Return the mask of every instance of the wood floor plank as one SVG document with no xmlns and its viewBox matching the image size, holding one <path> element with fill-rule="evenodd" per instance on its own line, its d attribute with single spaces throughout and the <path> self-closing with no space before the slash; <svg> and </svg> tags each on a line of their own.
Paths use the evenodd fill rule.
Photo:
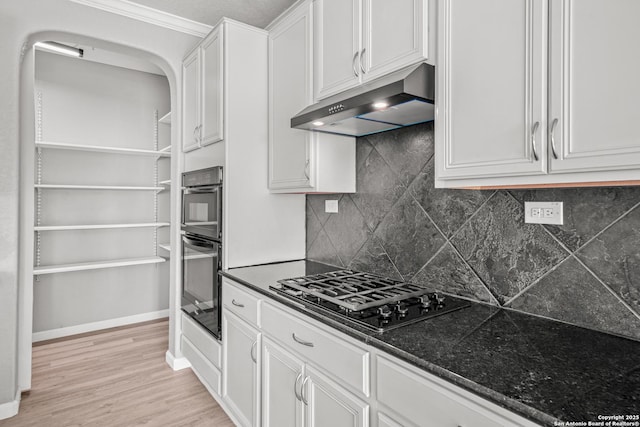
<svg viewBox="0 0 640 427">
<path fill-rule="evenodd" d="M 174 372 L 165 362 L 165 353 L 168 346 L 168 320 L 152 322 L 90 334 L 38 343 L 33 347 L 32 390 L 23 395 L 19 414 L 12 418 L 0 421 L 0 427 L 127 427 L 131 426 L 164 427 L 200 426 L 205 427 L 233 427 L 234 425 L 222 409 L 207 391 L 190 369 Z"/>
</svg>

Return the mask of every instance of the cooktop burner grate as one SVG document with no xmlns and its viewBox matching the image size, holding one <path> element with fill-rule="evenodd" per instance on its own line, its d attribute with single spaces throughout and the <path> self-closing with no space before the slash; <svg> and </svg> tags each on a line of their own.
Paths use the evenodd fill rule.
<svg viewBox="0 0 640 427">
<path fill-rule="evenodd" d="M 340 270 L 327 273 L 279 280 L 278 285 L 270 287 L 280 294 L 339 316 L 357 324 L 380 332 L 460 309 L 469 306 L 469 302 L 453 297 L 439 295 L 423 285 L 389 279 L 372 274 L 347 270 Z"/>
<path fill-rule="evenodd" d="M 351 311 L 359 311 L 402 300 L 414 296 L 422 295 L 429 291 L 425 286 L 381 277 L 367 273 L 357 272 L 350 270 L 341 270 L 322 274 L 286 279 L 278 281 L 282 286 L 283 291 L 292 295 L 297 296 L 303 293 L 331 302 Z"/>
</svg>

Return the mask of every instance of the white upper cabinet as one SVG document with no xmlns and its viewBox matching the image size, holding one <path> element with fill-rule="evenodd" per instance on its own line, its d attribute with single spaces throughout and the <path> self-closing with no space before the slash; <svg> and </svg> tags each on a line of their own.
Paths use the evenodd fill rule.
<svg viewBox="0 0 640 427">
<path fill-rule="evenodd" d="M 439 5 L 439 43 L 437 101 L 439 105 L 436 133 L 439 144 L 439 179 L 520 174 L 543 173 L 545 168 L 543 136 L 546 125 L 545 112 L 545 62 L 546 36 L 544 32 L 545 10 L 542 0 L 498 0 L 480 3 L 476 0 L 442 0 Z"/>
<path fill-rule="evenodd" d="M 205 39 L 183 62 L 183 129 L 182 133 L 183 151 L 188 151 L 219 141 L 223 139 L 223 90 L 224 86 L 223 77 L 223 33 L 220 26 L 208 35 Z"/>
<path fill-rule="evenodd" d="M 428 59 L 428 2 L 423 0 L 362 0 L 363 7 L 362 54 L 361 61 L 363 65 L 362 76 L 363 81 L 373 79 L 408 65 Z"/>
<path fill-rule="evenodd" d="M 428 58 L 428 0 L 395 0 L 391 2 L 387 0 L 315 0 L 314 4 L 315 96 L 316 100 L 338 93 L 372 79 Z"/>
<path fill-rule="evenodd" d="M 183 122 L 182 143 L 183 151 L 189 151 L 198 147 L 199 141 L 199 135 L 198 135 L 200 120 L 199 121 L 200 97 L 199 85 L 200 79 L 200 70 L 201 72 L 199 49 L 190 54 L 183 62 L 183 107 L 182 111 L 183 117 Z"/>
<path fill-rule="evenodd" d="M 640 96 L 640 81 L 636 72 L 640 64 L 640 57 L 637 53 L 640 36 L 640 2 L 632 0 L 591 0 L 569 1 L 550 1 L 551 61 L 549 118 L 557 159 L 551 155 L 550 172 L 584 171 L 608 169 L 640 168 L 640 139 L 637 128 L 640 118 L 638 103 Z M 632 179 L 638 179 L 637 172 Z"/>
<path fill-rule="evenodd" d="M 355 191 L 355 139 L 351 137 L 317 133 L 291 128 L 291 118 L 313 102 L 312 89 L 312 2 L 308 1 L 301 4 L 271 28 L 269 35 L 269 189 L 273 192 L 297 193 L 328 192 L 339 192 L 343 193 Z"/>
<path fill-rule="evenodd" d="M 224 85 L 223 78 L 223 33 L 219 29 L 211 34 L 207 38 L 202 44 L 200 50 L 202 66 L 202 70 L 201 91 L 202 95 L 201 114 L 201 145 L 207 145 L 219 141 L 223 139 L 223 89 Z"/>
<path fill-rule="evenodd" d="M 470 0 L 440 0 L 438 10 L 438 71 L 436 138 L 436 187 L 528 186 L 545 185 L 569 186 L 586 182 L 605 183 L 640 180 L 640 142 L 634 125 L 640 120 L 637 100 L 640 96 L 640 82 L 632 72 L 640 65 L 637 55 L 632 55 L 640 38 L 640 27 L 635 24 L 640 16 L 640 3 L 630 0 L 586 0 L 577 2 L 568 0 L 495 0 L 489 3 Z"/>
</svg>

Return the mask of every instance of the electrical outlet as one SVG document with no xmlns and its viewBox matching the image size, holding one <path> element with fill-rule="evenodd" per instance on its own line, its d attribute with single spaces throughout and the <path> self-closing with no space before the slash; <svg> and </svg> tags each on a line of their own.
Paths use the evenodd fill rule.
<svg viewBox="0 0 640 427">
<path fill-rule="evenodd" d="M 562 225 L 563 223 L 563 202 L 525 202 L 525 223 L 549 224 Z"/>
<path fill-rule="evenodd" d="M 325 203 L 325 213 L 338 213 L 338 200 L 326 200 Z"/>
</svg>

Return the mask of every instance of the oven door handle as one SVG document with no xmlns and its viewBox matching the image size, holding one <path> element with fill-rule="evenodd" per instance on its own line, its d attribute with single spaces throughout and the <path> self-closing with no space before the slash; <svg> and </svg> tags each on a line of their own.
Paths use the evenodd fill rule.
<svg viewBox="0 0 640 427">
<path fill-rule="evenodd" d="M 208 240 L 199 239 L 183 235 L 182 238 L 185 243 L 195 246 L 210 249 L 214 249 L 215 245 L 215 243 L 207 241 Z"/>
<path fill-rule="evenodd" d="M 187 195 L 189 194 L 193 194 L 212 193 L 220 190 L 221 186 L 219 185 L 213 185 L 215 186 L 195 187 L 196 188 L 183 187 L 183 193 Z"/>
</svg>

